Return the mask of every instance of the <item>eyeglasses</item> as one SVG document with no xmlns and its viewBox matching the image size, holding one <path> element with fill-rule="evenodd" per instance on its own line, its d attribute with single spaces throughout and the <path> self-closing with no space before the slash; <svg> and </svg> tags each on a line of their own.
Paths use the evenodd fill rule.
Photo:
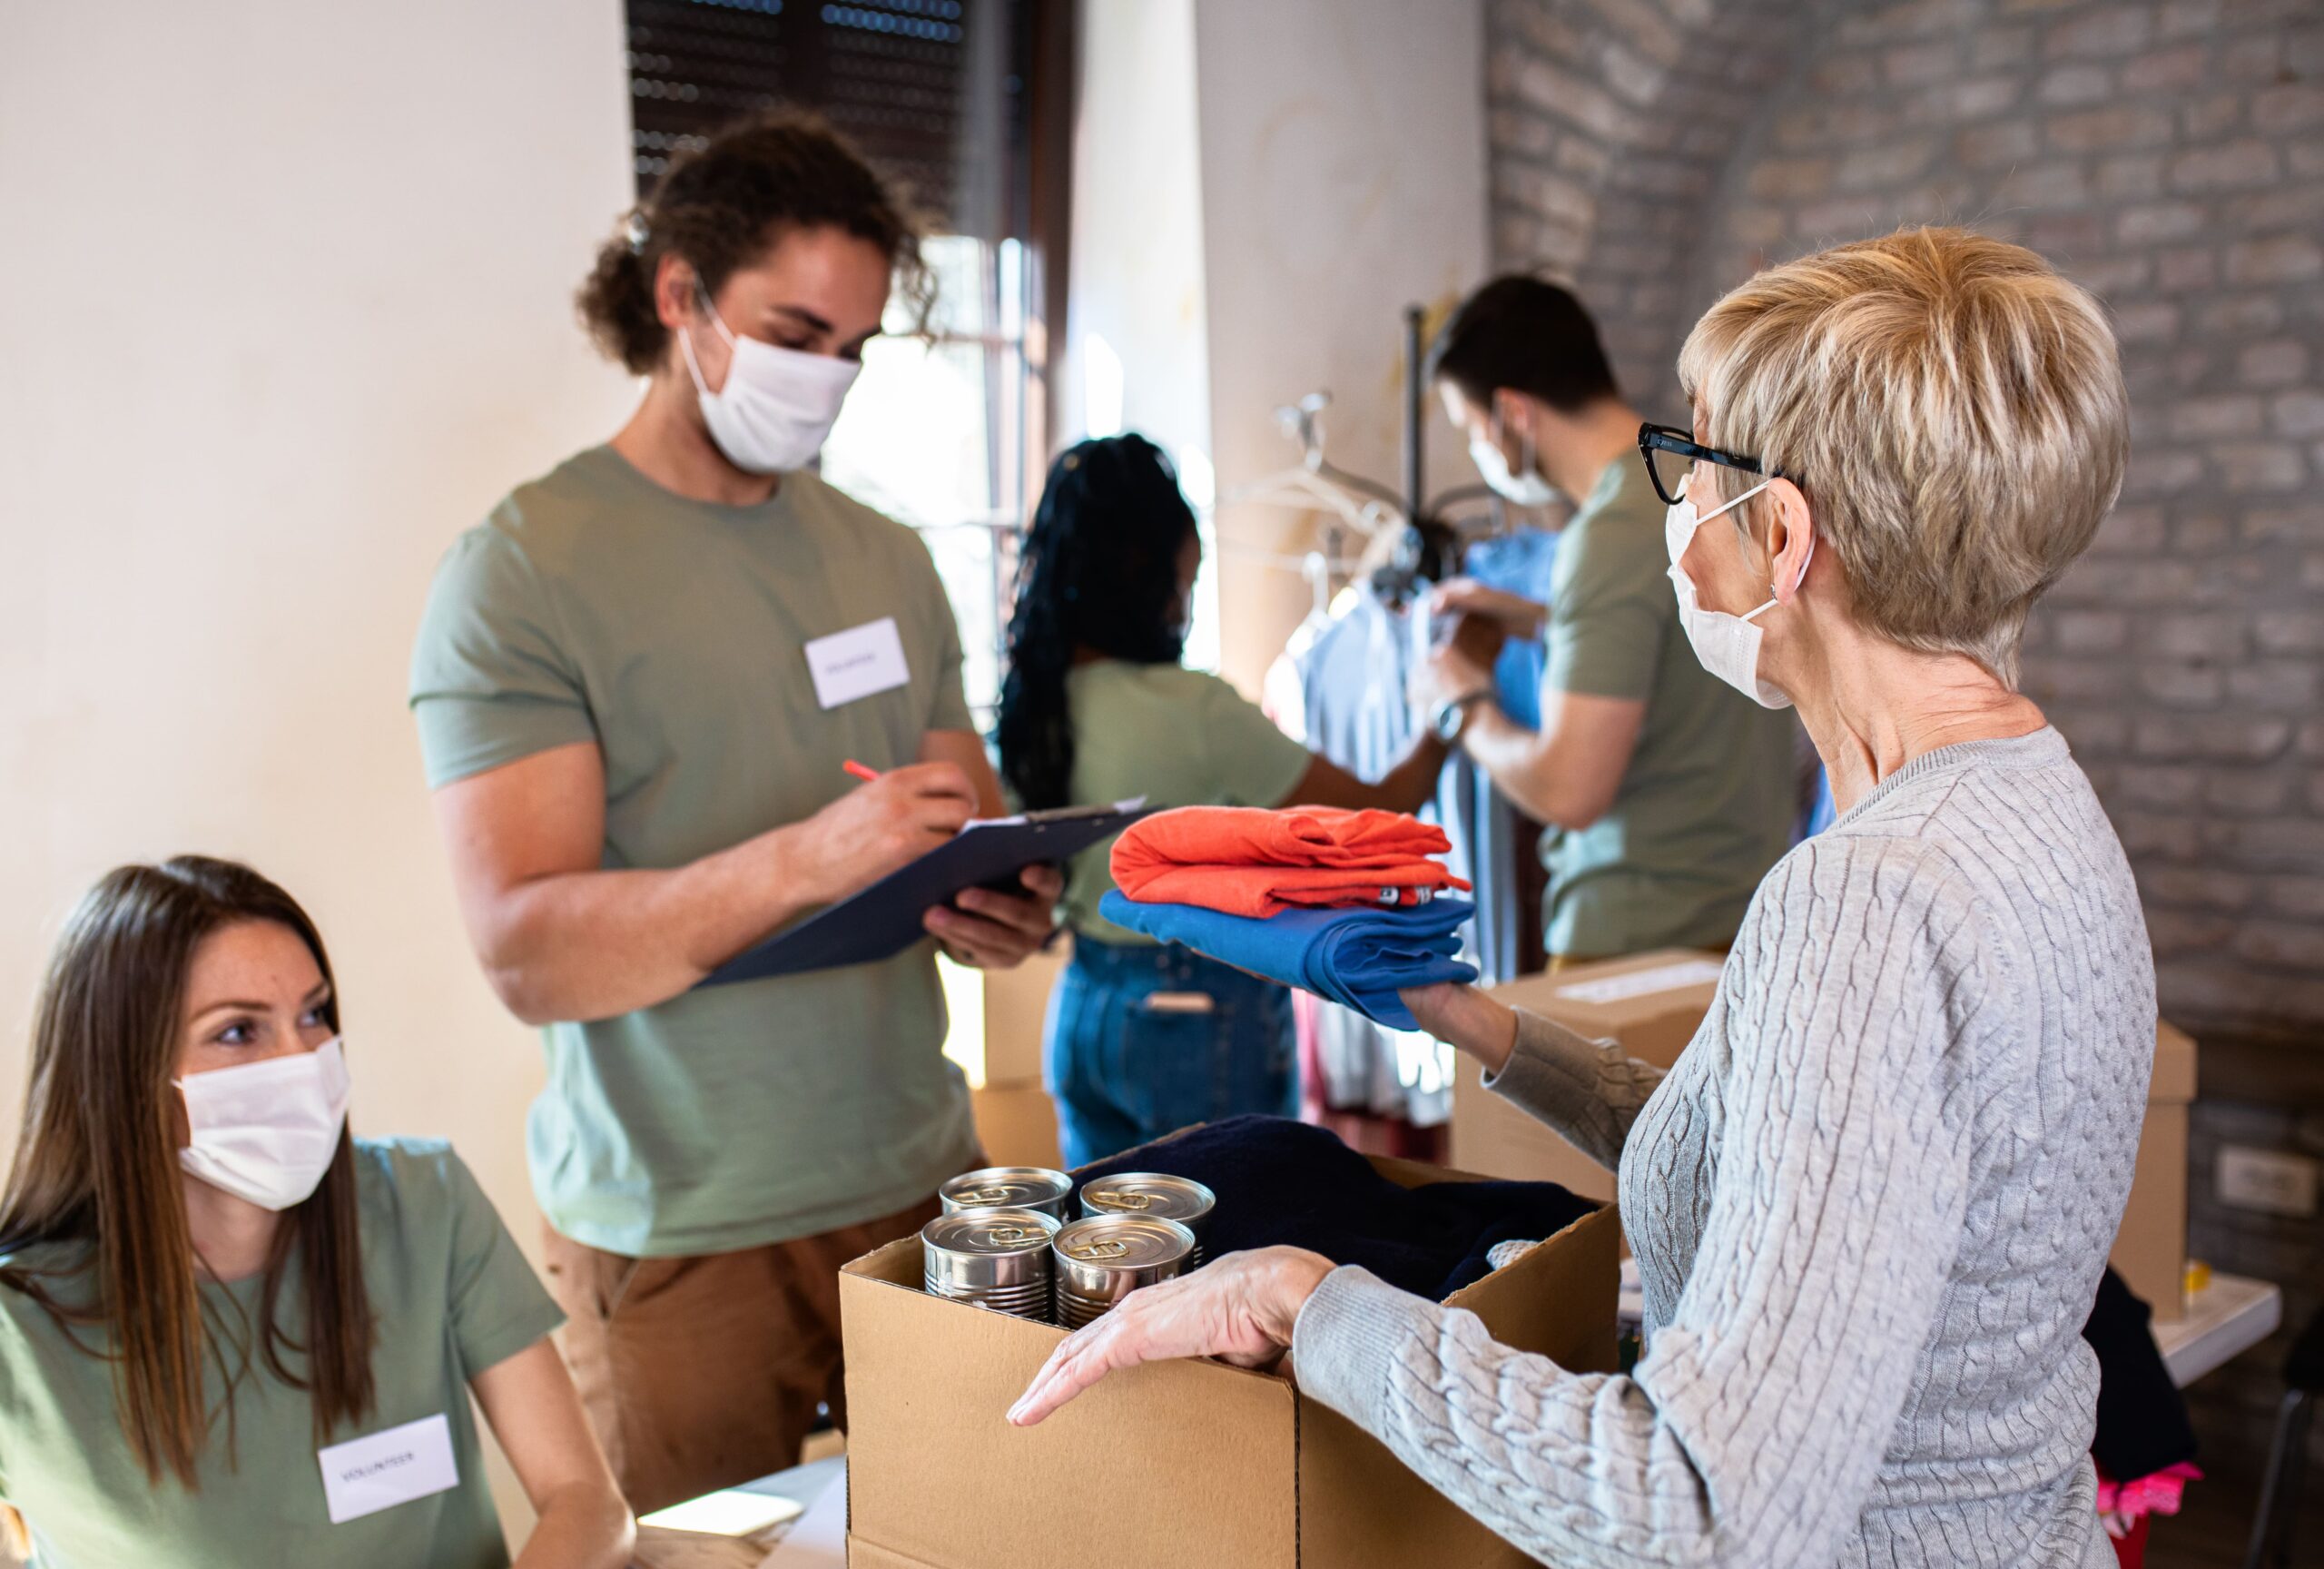
<svg viewBox="0 0 2324 1569">
<path fill-rule="evenodd" d="M 1750 473 L 1780 477 L 1780 470 L 1766 470 L 1758 459 L 1728 453 L 1697 443 L 1687 429 L 1648 423 L 1640 427 L 1639 442 L 1641 457 L 1657 494 L 1666 505 L 1675 505 L 1683 498 L 1687 479 L 1696 461 L 1705 461 Z"/>
</svg>

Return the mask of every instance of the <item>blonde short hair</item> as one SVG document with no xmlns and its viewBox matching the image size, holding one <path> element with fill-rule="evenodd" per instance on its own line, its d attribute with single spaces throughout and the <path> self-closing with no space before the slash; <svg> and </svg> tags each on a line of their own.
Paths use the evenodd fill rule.
<svg viewBox="0 0 2324 1569">
<path fill-rule="evenodd" d="M 1722 298 L 1694 327 L 1679 353 L 1679 378 L 1712 446 L 1751 456 L 1794 480 L 1807 497 L 1820 543 L 1837 558 L 1866 627 L 1909 649 L 1967 654 L 2014 690 L 2023 627 L 2031 605 L 2087 547 L 2118 493 L 2127 457 L 2127 400 L 2114 338 L 2096 301 L 2029 250 L 1957 229 L 1921 228 L 1829 249 L 1763 271 Z"/>
</svg>

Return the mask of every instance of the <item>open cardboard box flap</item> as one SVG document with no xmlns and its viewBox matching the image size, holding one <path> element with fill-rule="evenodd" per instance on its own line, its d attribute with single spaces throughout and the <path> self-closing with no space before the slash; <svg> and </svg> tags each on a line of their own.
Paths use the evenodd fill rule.
<svg viewBox="0 0 2324 1569">
<path fill-rule="evenodd" d="M 888 1245 L 842 1269 L 841 1295 L 847 1363 L 851 1562 L 882 1569 L 1077 1569 L 1203 1564 L 1359 1569 L 1420 1563 L 1469 1569 L 1512 1569 L 1531 1562 L 1436 1494 L 1377 1442 L 1280 1377 L 1206 1361 L 1154 1364 L 1113 1376 L 1036 1429 L 1012 1429 L 1003 1416 L 1066 1331 L 923 1294 L 920 1242 L 912 1237 Z M 1614 1368 L 1618 1221 L 1610 1206 L 1584 1217 L 1512 1265 L 1447 1299 L 1477 1314 L 1499 1340 L 1584 1371 Z M 1381 1159 L 1374 1166 L 1402 1185 L 1473 1178 L 1422 1164 Z"/>
</svg>

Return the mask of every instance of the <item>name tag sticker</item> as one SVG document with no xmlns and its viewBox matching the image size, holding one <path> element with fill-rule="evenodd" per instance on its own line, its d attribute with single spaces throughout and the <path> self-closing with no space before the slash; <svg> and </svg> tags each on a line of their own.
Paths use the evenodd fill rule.
<svg viewBox="0 0 2324 1569">
<path fill-rule="evenodd" d="M 883 618 L 811 641 L 803 646 L 819 705 L 826 710 L 906 685 L 910 676 L 895 618 Z"/>
<path fill-rule="evenodd" d="M 448 1417 L 441 1413 L 322 1449 L 318 1452 L 330 1523 L 340 1524 L 456 1487 L 458 1479 Z"/>
</svg>

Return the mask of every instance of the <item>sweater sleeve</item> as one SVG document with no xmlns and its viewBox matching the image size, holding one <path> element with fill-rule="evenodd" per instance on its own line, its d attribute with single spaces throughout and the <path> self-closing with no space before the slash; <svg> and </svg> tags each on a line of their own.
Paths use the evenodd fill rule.
<svg viewBox="0 0 2324 1569">
<path fill-rule="evenodd" d="M 1740 941 L 1723 1039 L 1698 1039 L 1693 1051 L 1713 1051 L 1724 1119 L 1700 1156 L 1716 1163 L 1709 1212 L 1683 1291 L 1631 1377 L 1579 1373 L 1495 1343 L 1476 1317 L 1393 1290 L 1358 1268 L 1336 1270 L 1308 1301 L 1295 1328 L 1294 1359 L 1303 1388 L 1371 1431 L 1435 1487 L 1526 1553 L 1564 1565 L 1787 1565 L 1830 1562 L 1860 1515 L 1905 1400 L 1965 1213 L 1969 1157 L 1958 1078 L 1981 1037 L 1980 1001 L 1991 984 L 1961 896 L 1910 848 L 1856 839 L 1795 854 L 1769 877 Z"/>
<path fill-rule="evenodd" d="M 1501 1071 L 1483 1079 L 1484 1086 L 1556 1131 L 1588 1156 L 1610 1169 L 1617 1166 L 1631 1125 L 1664 1074 L 1662 1068 L 1626 1055 L 1616 1041 L 1592 1040 L 1539 1014 L 1518 1008 L 1514 1049 Z"/>
</svg>

